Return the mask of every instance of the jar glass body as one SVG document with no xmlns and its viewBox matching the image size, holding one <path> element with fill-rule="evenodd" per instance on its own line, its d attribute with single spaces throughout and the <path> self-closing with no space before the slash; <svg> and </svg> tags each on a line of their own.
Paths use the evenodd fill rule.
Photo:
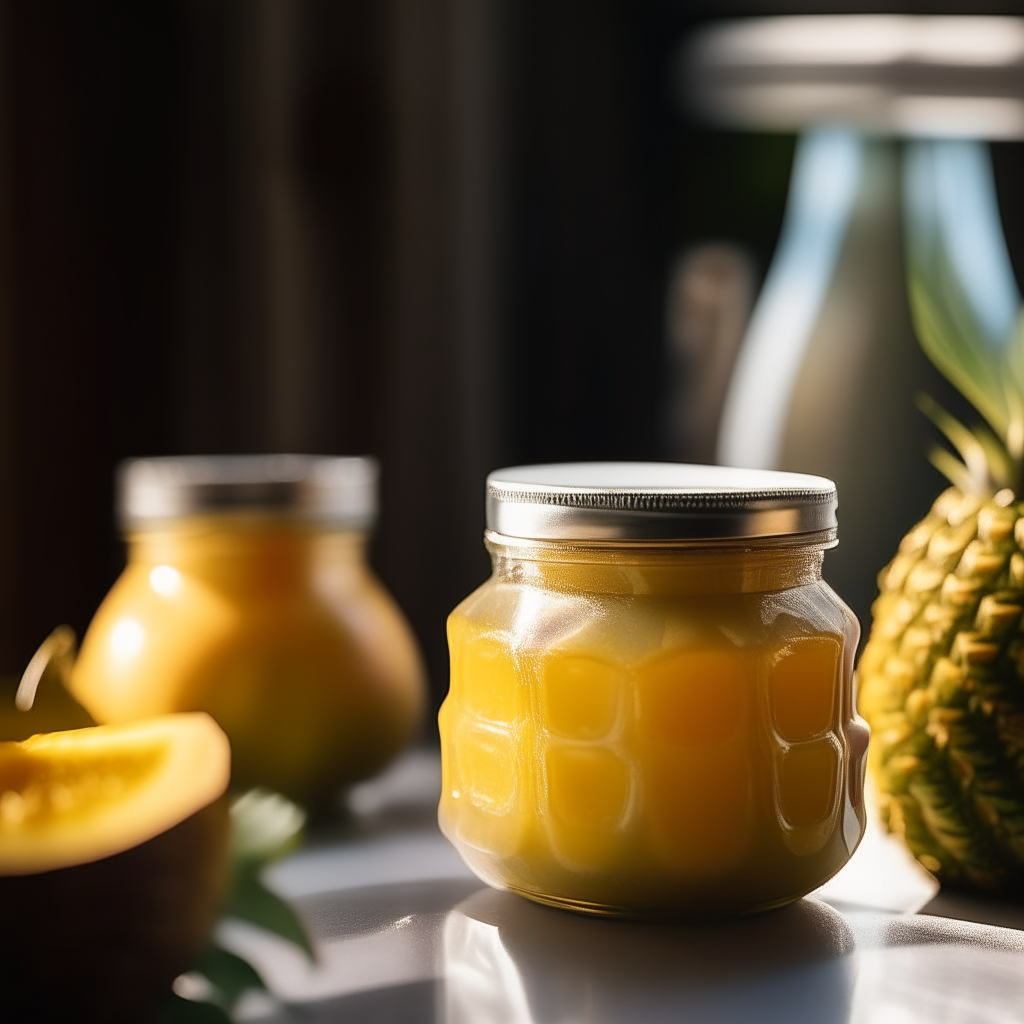
<svg viewBox="0 0 1024 1024">
<path fill-rule="evenodd" d="M 821 578 L 822 548 L 763 548 L 560 544 L 511 541 L 491 534 L 488 539 L 494 570 L 491 578 L 457 607 L 448 622 L 452 669 L 450 691 L 439 713 L 444 781 L 438 817 L 443 831 L 482 880 L 543 902 L 585 911 L 629 916 L 746 913 L 791 902 L 827 881 L 850 858 L 864 831 L 863 779 L 868 727 L 856 716 L 851 666 L 860 629 L 852 613 Z"/>
<path fill-rule="evenodd" d="M 310 807 L 330 799 L 339 786 L 373 774 L 409 741 L 421 717 L 425 690 L 423 667 L 414 640 L 400 611 L 367 566 L 364 534 L 307 525 L 287 518 L 253 514 L 220 514 L 170 521 L 130 535 L 128 565 L 99 608 L 87 632 L 72 675 L 72 691 L 98 722 L 118 722 L 175 711 L 208 710 L 231 739 L 234 786 L 269 786 Z"/>
</svg>

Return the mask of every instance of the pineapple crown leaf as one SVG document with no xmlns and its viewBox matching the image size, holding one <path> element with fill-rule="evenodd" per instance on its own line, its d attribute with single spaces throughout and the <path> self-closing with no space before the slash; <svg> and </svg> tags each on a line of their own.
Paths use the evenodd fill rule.
<svg viewBox="0 0 1024 1024">
<path fill-rule="evenodd" d="M 1019 458 L 1015 459 L 1009 452 L 1007 446 L 996 437 L 983 423 L 974 428 L 973 433 L 984 450 L 988 468 L 988 474 L 996 489 L 1008 488 L 1017 490 Z"/>
<path fill-rule="evenodd" d="M 961 140 L 925 140 L 909 144 L 905 165 L 904 186 L 908 296 L 917 336 L 926 356 L 980 414 L 996 438 L 976 436 L 989 464 L 989 475 L 996 484 L 1009 475 L 1014 485 L 1024 480 L 1024 310 L 1000 227 L 995 185 L 987 149 L 983 144 Z M 977 477 L 978 447 L 964 442 L 959 424 L 952 435 L 931 412 L 927 413 L 965 457 L 968 469 Z"/>
<path fill-rule="evenodd" d="M 929 462 L 959 490 L 964 493 L 972 493 L 975 489 L 975 482 L 966 466 L 950 452 L 937 444 L 933 444 L 927 452 Z"/>
<path fill-rule="evenodd" d="M 962 307 L 965 303 L 956 302 L 958 289 L 941 274 L 938 281 L 927 283 L 918 275 L 912 273 L 909 285 L 912 312 L 917 335 L 923 350 L 933 364 L 978 411 L 999 438 L 1008 444 L 1012 433 L 1021 433 L 1019 424 L 1021 408 L 1024 404 L 1024 386 L 1010 362 L 1024 361 L 1016 357 L 1017 338 L 1000 351 L 995 349 Z M 943 297 L 937 301 L 936 291 Z"/>
<path fill-rule="evenodd" d="M 1024 489 L 1024 304 L 1012 335 L 1001 349 L 994 348 L 958 306 L 956 287 L 951 282 L 943 294 L 943 302 L 937 302 L 926 286 L 912 276 L 909 284 L 916 331 L 923 350 L 935 366 L 980 413 L 985 422 L 969 429 L 927 395 L 917 395 L 917 407 L 933 422 L 964 460 L 959 471 L 952 470 L 953 455 L 939 448 L 928 453 L 931 463 L 960 489 L 975 493 L 992 493 L 1003 487 L 1020 494 Z"/>
<path fill-rule="evenodd" d="M 1010 458 L 1018 464 L 1024 463 L 1024 303 L 1022 303 L 1018 315 L 1014 335 L 1009 341 L 1007 348 L 1006 363 L 1009 372 L 1004 380 L 1005 397 L 1008 413 L 1008 424 L 1005 436 L 1005 445 Z"/>
<path fill-rule="evenodd" d="M 960 456 L 960 460 L 936 443 L 929 449 L 928 457 L 933 466 L 965 494 L 992 495 L 1004 489 L 1015 490 L 1017 464 L 1009 455 L 1006 448 L 990 429 L 982 424 L 970 430 L 928 395 L 920 392 L 916 397 L 917 406 L 943 434 Z"/>
<path fill-rule="evenodd" d="M 958 486 L 966 473 L 966 478 L 972 482 L 967 489 L 974 491 L 986 488 L 992 475 L 990 471 L 990 454 L 987 447 L 978 436 L 965 426 L 927 394 L 921 393 L 916 396 L 916 403 L 919 409 L 937 427 L 959 454 L 963 461 L 957 474 L 958 479 L 954 480 L 941 465 L 935 466 Z M 943 465 L 945 456 L 953 458 L 951 454 L 938 447 L 943 454 Z M 929 458 L 936 465 L 934 451 Z"/>
</svg>

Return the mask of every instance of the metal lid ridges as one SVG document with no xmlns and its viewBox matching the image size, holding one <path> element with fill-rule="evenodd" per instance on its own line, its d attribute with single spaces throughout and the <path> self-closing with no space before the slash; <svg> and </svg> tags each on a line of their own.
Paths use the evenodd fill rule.
<svg viewBox="0 0 1024 1024">
<path fill-rule="evenodd" d="M 540 540 L 683 540 L 782 537 L 836 531 L 836 485 L 825 478 L 799 474 L 672 463 L 594 462 L 512 467 L 490 473 L 487 485 L 487 523 L 490 530 L 507 536 Z"/>
</svg>

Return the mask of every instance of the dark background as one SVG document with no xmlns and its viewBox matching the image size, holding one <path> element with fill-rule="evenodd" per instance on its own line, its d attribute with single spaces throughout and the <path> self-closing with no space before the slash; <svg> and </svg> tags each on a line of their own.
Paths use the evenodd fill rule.
<svg viewBox="0 0 1024 1024">
<path fill-rule="evenodd" d="M 4 0 L 0 10 L 0 673 L 17 673 L 48 630 L 64 620 L 81 632 L 124 561 L 112 509 L 112 472 L 122 457 L 160 454 L 271 451 L 376 454 L 383 463 L 383 513 L 374 545 L 374 563 L 408 613 L 424 646 L 438 697 L 445 686 L 444 615 L 488 572 L 481 539 L 483 474 L 501 464 L 568 459 L 665 457 L 665 279 L 674 256 L 696 241 L 727 240 L 746 245 L 762 275 L 779 232 L 793 138 L 714 132 L 684 115 L 672 90 L 672 58 L 681 39 L 708 19 L 748 14 L 898 10 L 923 13 L 1024 13 L 1020 4 L 881 4 L 678 3 L 638 0 Z M 1000 145 L 995 152 L 1002 207 L 1018 272 L 1024 260 L 1024 165 L 1018 145 Z"/>
</svg>

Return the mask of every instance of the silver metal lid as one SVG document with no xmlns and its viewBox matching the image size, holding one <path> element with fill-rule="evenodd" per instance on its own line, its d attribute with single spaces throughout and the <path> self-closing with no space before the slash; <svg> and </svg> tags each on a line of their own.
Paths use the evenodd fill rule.
<svg viewBox="0 0 1024 1024">
<path fill-rule="evenodd" d="M 846 125 L 877 132 L 916 136 L 1024 139 L 1024 18 L 998 16 L 862 15 L 806 15 L 732 21 L 705 29 L 687 45 L 679 66 L 688 98 L 701 112 L 717 122 L 737 127 L 796 130 L 815 125 Z"/>
<path fill-rule="evenodd" d="M 837 498 L 835 483 L 823 477 L 783 472 L 671 463 L 593 462 L 523 466 L 496 470 L 487 477 L 487 528 L 501 535 L 530 540 L 579 541 L 637 540 L 653 541 L 779 538 L 820 533 L 819 541 L 830 545 L 835 542 Z"/>
<path fill-rule="evenodd" d="M 158 521 L 203 514 L 249 511 L 279 514 L 302 520 L 356 529 L 368 529 L 376 518 L 378 463 L 370 457 L 327 457 L 287 454 L 267 455 L 174 457 L 130 460 L 118 467 L 118 511 L 123 526 L 129 529 L 144 527 Z"/>
</svg>

